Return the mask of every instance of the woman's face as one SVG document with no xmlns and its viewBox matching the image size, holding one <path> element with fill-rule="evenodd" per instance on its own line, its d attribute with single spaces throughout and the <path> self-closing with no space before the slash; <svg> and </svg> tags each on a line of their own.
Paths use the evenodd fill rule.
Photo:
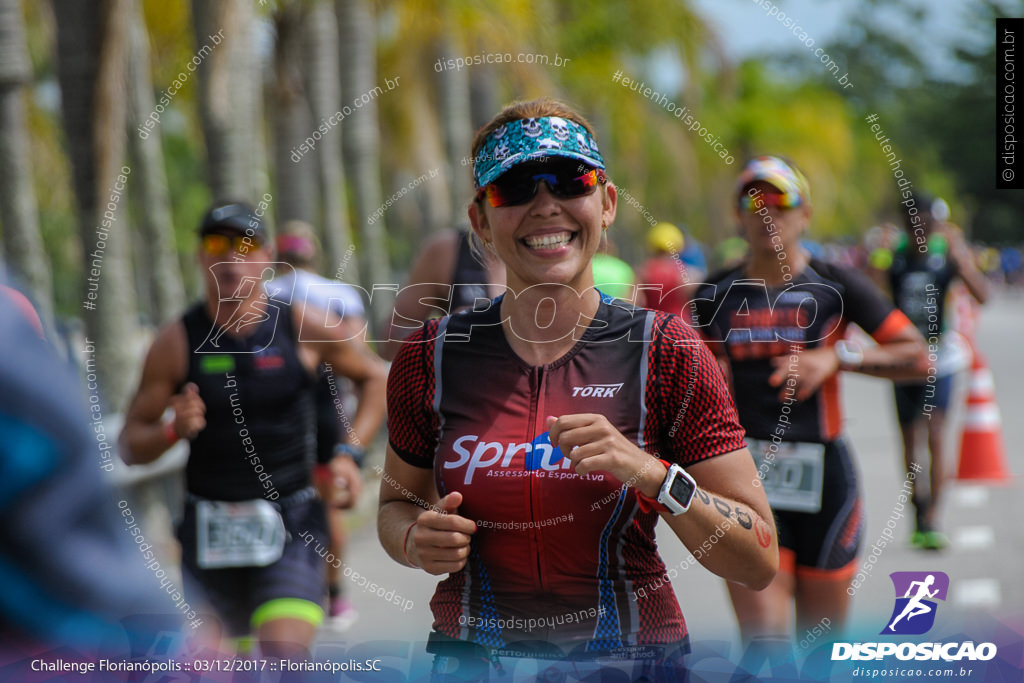
<svg viewBox="0 0 1024 683">
<path fill-rule="evenodd" d="M 614 220 L 617 194 L 614 186 L 609 182 L 586 195 L 573 198 L 561 198 L 552 193 L 546 182 L 538 181 L 536 194 L 526 203 L 493 207 L 486 197 L 472 203 L 469 208 L 469 216 L 475 232 L 485 244 L 492 243 L 495 253 L 505 263 L 509 286 L 517 291 L 536 284 L 558 283 L 568 285 L 581 292 L 594 285 L 591 262 L 602 238 L 602 225 L 609 225 Z M 523 163 L 523 173 L 535 167 L 538 173 L 549 172 L 553 163 L 577 163 L 560 159 L 556 161 Z"/>
<path fill-rule="evenodd" d="M 753 211 L 742 208 L 738 209 L 739 220 L 752 250 L 764 252 L 778 252 L 777 245 L 781 244 L 786 249 L 796 247 L 804 231 L 809 223 L 811 212 L 810 206 L 803 204 L 794 208 L 784 208 L 774 205 L 774 198 L 782 193 L 779 189 L 764 181 L 755 181 L 744 189 L 744 194 L 751 197 L 754 201 Z"/>
</svg>

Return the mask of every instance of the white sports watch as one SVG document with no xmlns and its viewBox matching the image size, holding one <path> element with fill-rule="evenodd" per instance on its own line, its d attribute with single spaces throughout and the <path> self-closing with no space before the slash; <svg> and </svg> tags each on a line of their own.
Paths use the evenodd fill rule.
<svg viewBox="0 0 1024 683">
<path fill-rule="evenodd" d="M 845 340 L 840 340 L 835 345 L 835 351 L 841 366 L 852 368 L 857 368 L 862 364 L 864 356 L 862 347 L 859 344 Z"/>
<path fill-rule="evenodd" d="M 697 486 L 695 480 L 679 465 L 671 464 L 665 479 L 657 497 L 657 501 L 664 506 L 674 515 L 678 515 L 687 511 L 694 496 Z"/>
</svg>

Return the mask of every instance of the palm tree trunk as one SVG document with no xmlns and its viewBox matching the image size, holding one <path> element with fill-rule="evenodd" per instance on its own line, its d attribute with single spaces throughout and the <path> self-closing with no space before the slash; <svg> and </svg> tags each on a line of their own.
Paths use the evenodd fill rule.
<svg viewBox="0 0 1024 683">
<path fill-rule="evenodd" d="M 448 162 L 443 144 L 445 136 L 442 123 L 438 121 L 436 112 L 431 104 L 425 82 L 418 81 L 408 85 L 412 93 L 407 100 L 411 105 L 408 125 L 414 132 L 413 143 L 409 148 L 409 154 L 420 174 L 427 173 L 434 176 L 418 184 L 408 200 L 417 202 L 419 218 L 415 223 L 426 233 L 421 238 L 441 229 L 451 227 L 453 214 L 448 179 Z M 404 202 L 401 209 L 407 208 Z"/>
<path fill-rule="evenodd" d="M 380 134 L 378 125 L 376 99 L 388 92 L 377 83 L 375 29 L 373 15 L 368 0 L 337 0 L 340 54 L 342 103 L 354 109 L 342 124 L 344 161 L 348 178 L 353 190 L 353 203 L 361 241 L 360 258 L 362 270 L 371 283 L 385 284 L 390 282 L 390 271 L 385 239 L 386 233 L 385 221 L 383 217 L 371 223 L 369 218 L 383 204 L 380 175 Z M 385 312 L 377 311 L 378 316 Z"/>
<path fill-rule="evenodd" d="M 300 220 L 310 223 L 315 222 L 316 182 L 313 164 L 299 155 L 297 149 L 315 126 L 311 123 L 302 74 L 303 7 L 297 3 L 288 3 L 279 8 L 274 17 L 277 37 L 274 64 L 274 80 L 270 93 L 273 127 L 273 153 L 276 193 L 275 200 L 277 221 Z"/>
<path fill-rule="evenodd" d="M 242 199 L 255 203 L 266 185 L 264 169 L 265 154 L 261 140 L 262 104 L 259 60 L 255 54 L 253 31 L 254 3 L 250 0 L 192 0 L 192 9 L 197 52 L 209 47 L 210 51 L 196 71 L 199 83 L 199 113 L 206 144 L 209 181 L 215 200 Z"/>
<path fill-rule="evenodd" d="M 472 197 L 471 167 L 462 161 L 469 156 L 474 128 L 471 121 L 470 70 L 450 70 L 437 75 L 440 117 L 444 135 L 446 164 L 451 210 L 445 222 L 447 227 L 453 224 L 469 224 L 464 208 Z M 442 44 L 441 55 L 443 59 L 465 54 L 449 35 Z"/>
<path fill-rule="evenodd" d="M 49 260 L 44 250 L 39 227 L 25 114 L 23 86 L 31 80 L 31 69 L 26 42 L 25 27 L 18 0 L 0 0 L 0 226 L 3 230 L 3 243 L 7 263 L 18 285 L 24 287 L 34 304 L 47 331 L 53 332 L 53 293 Z"/>
<path fill-rule="evenodd" d="M 95 344 L 97 375 L 106 406 L 116 409 L 123 405 L 134 382 L 139 346 L 136 306 L 130 266 L 130 242 L 123 217 L 124 192 L 131 170 L 124 166 L 126 106 L 124 89 L 128 0 L 55 0 L 58 60 L 64 123 L 72 165 L 86 275 L 82 305 L 88 338 Z"/>
<path fill-rule="evenodd" d="M 348 214 L 345 177 L 341 154 L 342 133 L 336 125 L 323 138 L 312 156 L 315 162 L 321 191 L 323 240 L 328 266 L 325 270 L 328 275 L 354 284 L 359 282 L 359 269 L 356 261 L 352 256 L 353 243 Z M 333 4 L 328 0 L 316 0 L 306 16 L 304 59 L 308 97 L 313 121 L 320 122 L 336 114 L 342 107 L 340 87 L 338 23 Z"/>
<path fill-rule="evenodd" d="M 142 242 L 141 257 L 146 266 L 140 274 L 144 281 L 153 322 L 158 325 L 167 322 L 180 313 L 186 301 L 180 265 L 175 244 L 173 224 L 159 128 L 146 131 L 141 125 L 154 109 L 153 88 L 149 71 L 149 43 L 140 3 L 132 2 L 129 9 L 128 110 L 128 137 L 133 161 L 134 177 L 139 189 L 138 236 Z"/>
<path fill-rule="evenodd" d="M 473 131 L 477 130 L 490 120 L 499 110 L 502 104 L 498 94 L 498 80 L 493 68 L 489 65 L 473 66 L 470 72 L 470 112 Z"/>
</svg>

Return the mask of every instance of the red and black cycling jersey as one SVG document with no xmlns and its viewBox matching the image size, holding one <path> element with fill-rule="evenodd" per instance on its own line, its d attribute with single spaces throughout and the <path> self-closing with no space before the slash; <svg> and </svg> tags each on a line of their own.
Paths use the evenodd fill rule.
<svg viewBox="0 0 1024 683">
<path fill-rule="evenodd" d="M 885 343 L 911 324 L 905 315 L 894 308 L 868 279 L 857 271 L 811 258 L 803 272 L 781 287 L 766 286 L 763 280 L 745 279 L 743 265 L 708 278 L 711 282 L 699 288 L 693 303 L 702 335 L 714 353 L 729 359 L 735 399 L 741 422 L 751 437 L 765 440 L 777 435 L 786 441 L 827 443 L 838 437 L 841 431 L 841 410 L 838 373 L 828 378 L 817 392 L 806 400 L 792 403 L 785 434 L 777 434 L 780 421 L 779 396 L 785 386 L 770 386 L 769 378 L 777 368 L 772 363 L 772 358 L 790 356 L 803 350 L 833 345 L 844 338 L 849 321 L 857 324 L 880 343 Z"/>
<path fill-rule="evenodd" d="M 509 346 L 500 320 L 500 297 L 484 312 L 466 312 L 432 321 L 407 340 L 391 368 L 388 383 L 389 444 L 404 462 L 432 470 L 439 495 L 459 490 L 465 498 L 457 514 L 478 522 L 466 567 L 440 583 L 431 602 L 435 630 L 447 636 L 496 648 L 524 640 L 579 644 L 594 652 L 635 645 L 684 642 L 688 631 L 672 590 L 658 590 L 637 601 L 633 592 L 663 577 L 666 567 L 657 552 L 654 534 L 657 513 L 641 513 L 634 490 L 606 473 L 576 474 L 569 460 L 550 444 L 545 417 L 582 413 L 601 413 L 626 437 L 651 454 L 684 466 L 745 447 L 743 433 L 718 364 L 697 337 L 678 317 L 603 297 L 595 317 L 574 347 L 555 362 L 539 367 L 526 364 Z"/>
</svg>

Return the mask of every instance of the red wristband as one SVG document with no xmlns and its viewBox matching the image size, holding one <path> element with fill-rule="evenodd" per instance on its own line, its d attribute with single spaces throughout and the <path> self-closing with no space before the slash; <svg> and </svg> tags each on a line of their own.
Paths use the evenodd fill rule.
<svg viewBox="0 0 1024 683">
<path fill-rule="evenodd" d="M 652 512 L 671 512 L 664 504 L 659 502 L 656 498 L 652 498 L 643 493 L 638 487 L 634 487 L 637 498 L 638 505 L 643 513 Z M 670 468 L 670 463 L 663 459 L 657 459 L 668 468 Z"/>
<path fill-rule="evenodd" d="M 168 445 L 174 445 L 180 438 L 176 431 L 174 420 L 164 422 L 164 439 Z"/>
<path fill-rule="evenodd" d="M 407 547 L 408 538 L 412 528 L 416 525 L 417 521 L 414 521 L 408 526 L 403 538 L 403 554 L 407 564 L 414 567 L 417 566 L 410 558 L 408 554 Z"/>
</svg>

